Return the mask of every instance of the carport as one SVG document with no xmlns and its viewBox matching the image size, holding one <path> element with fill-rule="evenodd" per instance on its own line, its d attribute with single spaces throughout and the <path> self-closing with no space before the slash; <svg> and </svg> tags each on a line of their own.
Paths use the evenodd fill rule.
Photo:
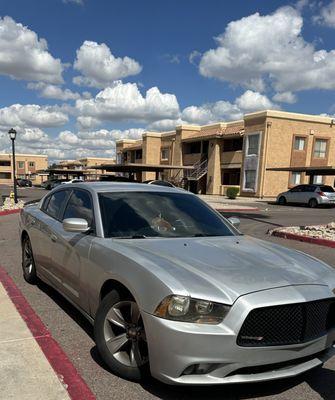
<svg viewBox="0 0 335 400">
<path fill-rule="evenodd" d="M 70 175 L 71 177 L 75 177 L 77 178 L 82 177 L 86 174 L 84 170 L 72 169 L 67 169 L 49 168 L 51 169 L 39 170 L 36 172 L 39 173 L 48 174 L 48 177 L 51 178 L 65 176 L 65 180 L 69 180 Z"/>
<path fill-rule="evenodd" d="M 294 166 L 290 167 L 283 167 L 267 168 L 267 171 L 279 171 L 298 172 L 305 173 L 308 177 L 309 175 L 309 183 L 312 184 L 314 180 L 314 177 L 319 175 L 326 176 L 335 176 L 335 167 L 333 166 L 307 166 L 299 167 Z"/>
<path fill-rule="evenodd" d="M 191 170 L 195 168 L 192 166 L 182 166 L 154 164 L 144 164 L 128 163 L 126 164 L 103 164 L 96 166 L 92 166 L 91 169 L 99 169 L 104 170 L 108 172 L 125 173 L 129 173 L 129 179 L 134 180 L 135 173 L 150 172 L 154 172 L 158 181 L 160 173 L 166 170 Z"/>
</svg>

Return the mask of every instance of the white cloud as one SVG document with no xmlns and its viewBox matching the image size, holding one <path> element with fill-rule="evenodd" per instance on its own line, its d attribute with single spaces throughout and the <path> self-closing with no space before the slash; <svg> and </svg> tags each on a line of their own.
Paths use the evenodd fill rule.
<svg viewBox="0 0 335 400">
<path fill-rule="evenodd" d="M 6 75 L 12 78 L 34 81 L 41 81 L 55 84 L 59 84 L 63 82 L 62 74 L 63 70 L 63 66 L 60 60 L 53 57 L 48 51 L 48 46 L 45 39 L 38 38 L 36 33 L 19 23 L 17 23 L 10 17 L 7 16 L 3 18 L 0 17 L 0 74 Z"/>
<path fill-rule="evenodd" d="M 295 103 L 297 101 L 297 97 L 292 92 L 288 91 L 289 92 L 276 93 L 272 98 L 273 101 L 286 103 L 291 104 Z"/>
<path fill-rule="evenodd" d="M 115 157 L 115 141 L 123 138 L 138 139 L 144 133 L 144 129 L 110 130 L 103 129 L 95 131 L 85 132 L 73 132 L 69 130 L 61 131 L 55 138 L 49 135 L 39 128 L 28 128 L 22 130 L 17 137 L 16 144 L 16 149 L 18 153 L 39 154 L 44 154 L 48 155 L 51 161 L 56 161 L 62 159 L 77 159 L 83 157 Z M 0 152 L 10 152 L 10 142 L 7 132 L 0 130 Z"/>
<path fill-rule="evenodd" d="M 335 0 L 332 0 L 328 5 L 324 6 L 322 6 L 320 10 L 318 15 L 314 16 L 313 20 L 317 23 L 324 25 L 331 28 L 335 28 Z"/>
<path fill-rule="evenodd" d="M 303 20 L 298 10 L 292 7 L 286 6 L 279 9 L 272 14 L 263 16 L 257 13 L 229 23 L 224 32 L 216 38 L 218 45 L 216 49 L 209 50 L 203 54 L 199 66 L 199 71 L 203 76 L 215 78 L 262 92 L 270 83 L 277 92 L 295 91 L 313 89 L 335 89 L 335 51 L 317 50 L 315 45 L 304 40 L 302 33 Z"/>
<path fill-rule="evenodd" d="M 236 105 L 244 112 L 251 112 L 268 109 L 278 108 L 278 106 L 272 103 L 266 96 L 259 93 L 251 91 L 252 90 L 248 90 L 235 100 Z"/>
<path fill-rule="evenodd" d="M 107 121 L 135 120 L 141 122 L 149 122 L 162 119 L 173 119 L 179 117 L 179 106 L 175 95 L 171 94 L 162 94 L 157 87 L 153 87 L 148 90 L 144 97 L 141 93 L 135 83 L 125 83 L 119 82 L 112 87 L 108 87 L 97 94 L 95 98 L 88 100 L 84 100 L 80 99 L 76 101 L 76 107 L 80 115 L 84 117 L 91 117 L 96 120 Z M 83 119 L 77 122 L 82 123 Z"/>
<path fill-rule="evenodd" d="M 54 85 L 50 84 L 46 84 L 42 82 L 37 82 L 39 83 L 28 83 L 27 87 L 30 89 L 35 90 L 39 90 L 39 95 L 42 97 L 52 99 L 58 99 L 63 101 L 74 100 L 78 99 L 81 97 L 79 93 L 74 92 L 69 89 L 63 89 L 59 86 Z M 89 92 L 85 92 L 85 97 L 87 94 Z"/>
<path fill-rule="evenodd" d="M 120 58 L 115 57 L 111 52 L 108 46 L 104 43 L 100 44 L 92 41 L 85 41 L 77 51 L 77 56 L 74 64 L 74 68 L 82 73 L 82 76 L 78 76 L 73 79 L 74 83 L 80 85 L 101 88 L 111 85 L 114 81 L 130 76 L 139 74 L 142 69 L 141 65 L 133 59 L 128 57 Z"/>
<path fill-rule="evenodd" d="M 97 119 L 89 116 L 79 116 L 77 119 L 77 124 L 80 130 L 81 129 L 85 129 L 83 130 L 91 129 L 99 125 L 100 123 L 101 122 Z"/>
<path fill-rule="evenodd" d="M 20 128 L 33 127 L 37 127 L 41 128 L 46 127 L 55 127 L 60 126 L 68 122 L 68 116 L 64 112 L 55 110 L 51 107 L 43 106 L 32 104 L 25 105 L 15 104 L 8 107 L 0 108 L 0 127 L 5 128 L 16 127 Z"/>
</svg>

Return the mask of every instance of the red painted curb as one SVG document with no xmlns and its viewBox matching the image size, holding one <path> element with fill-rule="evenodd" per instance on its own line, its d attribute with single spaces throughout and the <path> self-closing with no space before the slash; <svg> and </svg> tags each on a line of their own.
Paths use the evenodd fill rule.
<svg viewBox="0 0 335 400">
<path fill-rule="evenodd" d="M 335 241 L 333 241 L 326 239 L 322 239 L 304 236 L 299 235 L 291 233 L 288 233 L 280 231 L 273 231 L 271 235 L 274 236 L 283 238 L 288 239 L 315 244 L 328 247 L 335 248 Z"/>
<path fill-rule="evenodd" d="M 69 395 L 72 400 L 95 400 L 95 397 L 76 369 L 60 346 L 53 338 L 49 331 L 35 312 L 4 268 L 0 266 L 0 280 L 8 294 L 11 300 L 26 323 L 29 329 L 52 367 L 64 385 Z"/>
<path fill-rule="evenodd" d="M 0 216 L 3 216 L 13 214 L 19 213 L 22 210 L 20 209 L 13 209 L 15 210 L 10 210 L 0 211 Z"/>
</svg>

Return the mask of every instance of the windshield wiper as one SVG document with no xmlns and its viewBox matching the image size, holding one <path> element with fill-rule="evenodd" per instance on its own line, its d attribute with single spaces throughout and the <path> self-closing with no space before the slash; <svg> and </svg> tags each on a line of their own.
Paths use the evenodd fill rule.
<svg viewBox="0 0 335 400">
<path fill-rule="evenodd" d="M 147 237 L 147 236 L 140 234 L 134 234 L 136 235 L 124 236 L 117 236 L 111 238 L 118 239 L 146 239 Z"/>
</svg>

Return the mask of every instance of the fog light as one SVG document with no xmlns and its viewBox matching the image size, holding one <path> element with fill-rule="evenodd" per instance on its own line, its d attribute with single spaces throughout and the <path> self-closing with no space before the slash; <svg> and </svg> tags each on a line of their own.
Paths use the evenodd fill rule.
<svg viewBox="0 0 335 400">
<path fill-rule="evenodd" d="M 199 375 L 206 374 L 213 370 L 216 366 L 218 364 L 200 363 L 198 364 L 194 364 L 189 366 L 183 371 L 182 375 Z"/>
</svg>

